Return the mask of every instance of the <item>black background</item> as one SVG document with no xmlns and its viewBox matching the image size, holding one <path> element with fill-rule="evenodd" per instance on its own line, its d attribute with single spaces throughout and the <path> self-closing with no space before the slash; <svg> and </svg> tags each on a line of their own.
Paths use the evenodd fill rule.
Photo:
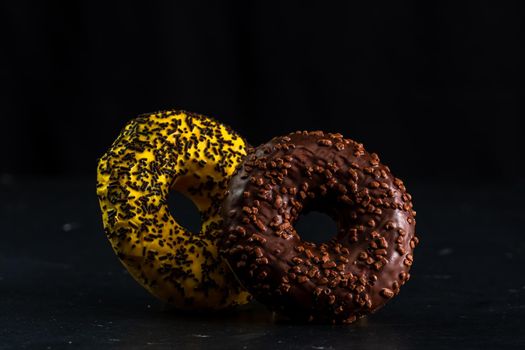
<svg viewBox="0 0 525 350">
<path fill-rule="evenodd" d="M 0 348 L 194 348 L 380 349 L 524 348 L 525 296 L 525 265 L 523 128 L 523 10 L 514 2 L 397 2 L 185 1 L 143 2 L 5 1 L 0 8 Z M 294 130 L 320 129 L 339 133 L 364 143 L 367 150 L 377 152 L 397 177 L 402 178 L 413 195 L 421 244 L 416 250 L 411 282 L 383 310 L 350 326 L 308 326 L 278 321 L 257 302 L 230 313 L 210 315 L 185 314 L 165 308 L 127 275 L 104 237 L 95 188 L 96 160 L 105 152 L 127 121 L 141 113 L 172 108 L 180 108 L 212 116 L 230 125 L 255 145 Z M 325 240 L 335 227 L 327 218 L 313 212 L 296 226 L 303 237 Z M 170 208 L 181 223 L 197 229 L 200 221 L 189 204 L 170 195 Z"/>
<path fill-rule="evenodd" d="M 181 108 L 213 116 L 230 125 L 256 146 L 276 135 L 304 129 L 319 129 L 338 132 L 364 143 L 368 150 L 378 152 L 399 177 L 464 181 L 515 181 L 525 168 L 521 160 L 523 123 L 521 115 L 523 68 L 523 37 L 520 32 L 522 12 L 518 6 L 508 2 L 455 2 L 451 4 L 428 2 L 224 2 L 177 1 L 155 2 L 83 2 L 11 1 L 1 5 L 2 47 L 0 74 L 2 170 L 11 173 L 52 174 L 94 174 L 97 159 L 109 146 L 125 123 L 138 114 L 162 109 Z"/>
</svg>

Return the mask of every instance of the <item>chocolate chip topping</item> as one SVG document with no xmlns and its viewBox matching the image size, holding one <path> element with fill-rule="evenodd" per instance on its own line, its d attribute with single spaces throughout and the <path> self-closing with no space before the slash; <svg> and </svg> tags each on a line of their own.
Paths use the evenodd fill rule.
<svg viewBox="0 0 525 350">
<path fill-rule="evenodd" d="M 377 155 L 367 153 L 361 144 L 340 135 L 316 132 L 296 132 L 284 137 L 278 137 L 252 151 L 230 183 L 229 191 L 222 208 L 224 218 L 225 234 L 221 243 L 222 252 L 241 282 L 258 300 L 274 310 L 291 318 L 316 322 L 351 323 L 360 317 L 376 310 L 397 294 L 400 288 L 410 278 L 409 269 L 413 262 L 413 250 L 419 241 L 415 235 L 415 212 L 403 182 L 392 175 L 388 167 L 381 164 Z M 309 211 L 323 211 L 337 222 L 338 234 L 327 242 L 319 244 L 303 241 L 293 227 L 300 215 Z"/>
</svg>

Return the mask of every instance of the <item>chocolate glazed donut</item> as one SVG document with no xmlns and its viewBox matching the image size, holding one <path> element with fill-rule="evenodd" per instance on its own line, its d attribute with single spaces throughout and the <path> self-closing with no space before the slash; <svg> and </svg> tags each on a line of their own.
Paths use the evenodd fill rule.
<svg viewBox="0 0 525 350">
<path fill-rule="evenodd" d="M 276 138 L 260 146 L 251 153 L 230 183 L 229 192 L 223 204 L 222 212 L 226 231 L 221 246 L 223 255 L 244 286 L 260 301 L 273 310 L 292 319 L 316 322 L 349 323 L 376 310 L 397 294 L 410 277 L 409 270 L 413 262 L 413 250 L 419 241 L 414 235 L 416 214 L 402 181 L 392 175 L 388 167 L 381 164 L 377 155 L 367 153 L 361 144 L 338 135 L 316 132 L 299 132 Z M 319 244 L 303 241 L 295 230 L 294 225 L 300 215 L 310 211 L 318 211 L 328 214 L 337 223 L 337 235 L 327 242 Z"/>
</svg>

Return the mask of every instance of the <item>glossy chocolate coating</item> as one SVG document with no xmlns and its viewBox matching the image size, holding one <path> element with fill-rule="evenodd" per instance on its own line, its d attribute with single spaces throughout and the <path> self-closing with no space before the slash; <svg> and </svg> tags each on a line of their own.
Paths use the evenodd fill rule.
<svg viewBox="0 0 525 350">
<path fill-rule="evenodd" d="M 338 135 L 317 132 L 298 132 L 275 138 L 257 148 L 249 155 L 230 183 L 229 191 L 222 208 L 226 232 L 221 243 L 222 252 L 230 266 L 244 285 L 258 300 L 277 312 L 294 319 L 318 322 L 351 323 L 360 317 L 378 309 L 399 292 L 400 287 L 411 277 L 408 272 L 413 261 L 412 253 L 419 240 L 414 236 L 415 222 L 411 199 L 402 182 L 391 174 L 389 168 L 381 164 L 377 155 L 367 153 L 361 144 Z M 318 244 L 303 241 L 293 227 L 300 214 L 313 210 L 323 212 L 333 218 L 337 225 L 337 235 L 328 242 Z"/>
</svg>

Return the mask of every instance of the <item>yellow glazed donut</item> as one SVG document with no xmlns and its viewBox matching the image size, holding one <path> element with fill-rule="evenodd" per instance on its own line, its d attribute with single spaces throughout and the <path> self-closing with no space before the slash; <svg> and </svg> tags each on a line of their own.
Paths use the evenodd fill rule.
<svg viewBox="0 0 525 350">
<path fill-rule="evenodd" d="M 250 295 L 242 288 L 218 254 L 216 242 L 220 237 L 222 220 L 218 212 L 229 180 L 246 153 L 247 145 L 243 138 L 227 127 L 210 118 L 183 111 L 165 111 L 140 116 L 127 124 L 108 152 L 103 155 L 98 164 L 97 193 L 102 211 L 104 228 L 114 250 L 131 275 L 150 292 L 158 298 L 182 309 L 219 309 L 249 302 Z M 177 191 L 191 199 L 200 212 L 203 222 L 201 232 L 190 232 L 175 221 L 168 210 L 167 197 L 171 191 Z"/>
</svg>

